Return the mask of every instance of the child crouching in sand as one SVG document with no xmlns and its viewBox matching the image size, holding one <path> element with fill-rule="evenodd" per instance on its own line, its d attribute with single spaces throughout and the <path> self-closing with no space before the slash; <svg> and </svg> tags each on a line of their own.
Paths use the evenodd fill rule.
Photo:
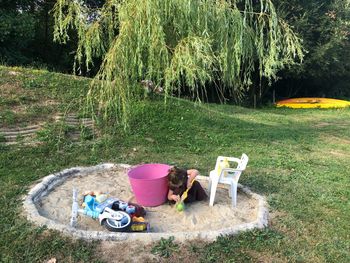
<svg viewBox="0 0 350 263">
<path fill-rule="evenodd" d="M 188 170 L 177 168 L 175 166 L 169 169 L 168 178 L 169 191 L 168 192 L 168 200 L 173 203 L 173 202 L 177 202 L 180 200 L 181 196 L 186 190 L 186 189 L 190 187 L 187 198 L 183 201 L 186 203 L 197 201 L 201 201 L 207 199 L 207 194 L 198 181 L 194 181 L 191 187 L 191 182 L 192 182 L 199 173 L 198 170 L 192 169 Z"/>
</svg>

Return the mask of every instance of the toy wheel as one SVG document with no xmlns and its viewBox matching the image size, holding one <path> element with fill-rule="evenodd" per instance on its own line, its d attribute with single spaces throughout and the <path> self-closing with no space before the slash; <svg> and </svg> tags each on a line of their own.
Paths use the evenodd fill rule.
<svg viewBox="0 0 350 263">
<path fill-rule="evenodd" d="M 119 211 L 117 212 L 122 214 L 122 217 L 119 221 L 119 219 L 115 219 L 109 218 L 105 219 L 102 223 L 102 225 L 104 225 L 107 230 L 114 232 L 123 232 L 128 231 L 132 223 L 130 215 L 125 212 L 121 211 Z"/>
</svg>

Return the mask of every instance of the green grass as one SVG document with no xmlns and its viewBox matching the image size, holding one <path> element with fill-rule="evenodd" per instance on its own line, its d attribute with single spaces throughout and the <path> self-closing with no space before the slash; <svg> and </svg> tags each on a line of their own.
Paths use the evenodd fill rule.
<svg viewBox="0 0 350 263">
<path fill-rule="evenodd" d="M 0 144 L 0 203 L 2 210 L 0 214 L 0 228 L 2 232 L 0 239 L 0 262 L 38 262 L 54 257 L 65 262 L 98 262 L 101 258 L 97 251 L 99 244 L 72 240 L 55 232 L 30 225 L 21 215 L 21 198 L 35 181 L 55 171 L 74 166 L 91 165 L 103 162 L 116 162 L 134 164 L 141 162 L 162 162 L 197 168 L 205 176 L 214 166 L 217 155 L 240 156 L 244 151 L 250 158 L 247 171 L 242 175 L 240 182 L 255 191 L 266 196 L 270 205 L 271 223 L 267 229 L 248 232 L 237 236 L 219 238 L 215 243 L 194 243 L 179 245 L 179 252 L 171 254 L 164 261 L 180 262 L 184 254 L 194 262 L 317 262 L 348 262 L 350 257 L 350 186 L 349 172 L 350 166 L 350 109 L 328 110 L 298 110 L 267 108 L 254 110 L 230 105 L 204 104 L 199 105 L 185 100 L 173 99 L 165 106 L 161 98 L 155 98 L 135 105 L 128 132 L 117 129 L 112 133 L 84 143 L 74 144 L 67 140 L 56 141 L 59 135 L 55 127 L 48 127 L 42 134 L 45 143 L 35 146 L 5 146 Z M 64 112 L 67 108 L 79 112 L 79 102 L 86 92 L 88 80 L 44 71 L 16 68 L 0 67 L 0 127 L 19 126 L 49 118 L 52 113 Z M 168 251 L 168 246 L 154 245 L 153 251 Z M 56 100 L 57 104 L 38 103 L 46 100 Z M 11 75 L 8 71 L 19 71 L 18 76 Z M 21 111 L 15 110 L 22 106 Z"/>
</svg>

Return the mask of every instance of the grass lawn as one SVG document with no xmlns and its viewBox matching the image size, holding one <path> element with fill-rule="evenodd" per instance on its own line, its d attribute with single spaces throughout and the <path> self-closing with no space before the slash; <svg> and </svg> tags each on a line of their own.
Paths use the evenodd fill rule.
<svg viewBox="0 0 350 263">
<path fill-rule="evenodd" d="M 20 142 L 16 145 L 5 145 L 0 143 L 0 230 L 0 262 L 41 262 L 55 257 L 59 262 L 103 262 L 100 243 L 73 240 L 56 232 L 36 227 L 25 220 L 22 214 L 21 199 L 35 181 L 53 172 L 74 166 L 93 165 L 103 162 L 136 164 L 142 162 L 161 162 L 199 169 L 202 175 L 206 175 L 214 167 L 217 155 L 240 156 L 244 151 L 250 158 L 247 170 L 241 177 L 240 182 L 258 193 L 266 196 L 270 206 L 270 226 L 263 230 L 253 231 L 230 237 L 221 237 L 215 243 L 201 242 L 175 245 L 177 240 L 150 245 L 148 252 L 166 252 L 176 248 L 178 252 L 160 257 L 162 261 L 228 262 L 349 262 L 350 256 L 350 109 L 326 110 L 315 109 L 301 110 L 266 108 L 254 110 L 230 105 L 206 104 L 199 105 L 185 100 L 173 99 L 165 106 L 161 98 L 147 99 L 135 107 L 130 122 L 130 130 L 126 133 L 117 129 L 112 133 L 90 140 L 72 143 L 61 134 L 55 125 L 46 125 L 44 131 L 40 132 L 41 144 L 30 146 Z M 29 124 L 52 120 L 53 115 L 60 112 L 79 112 L 79 105 L 86 92 L 90 80 L 44 71 L 0 66 L 0 128 L 20 127 Z"/>
</svg>

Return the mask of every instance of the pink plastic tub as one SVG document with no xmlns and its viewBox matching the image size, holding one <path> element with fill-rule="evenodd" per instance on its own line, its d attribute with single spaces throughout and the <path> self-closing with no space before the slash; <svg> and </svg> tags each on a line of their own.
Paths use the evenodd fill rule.
<svg viewBox="0 0 350 263">
<path fill-rule="evenodd" d="M 170 166 L 165 164 L 144 164 L 135 167 L 128 172 L 129 180 L 136 199 L 137 203 L 143 206 L 158 206 L 162 204 L 166 201 L 167 197 L 168 189 L 168 185 L 167 176 Z"/>
</svg>

